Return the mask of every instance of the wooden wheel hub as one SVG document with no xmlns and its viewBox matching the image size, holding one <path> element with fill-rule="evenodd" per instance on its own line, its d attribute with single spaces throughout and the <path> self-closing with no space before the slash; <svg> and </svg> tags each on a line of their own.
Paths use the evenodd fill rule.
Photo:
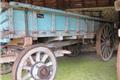
<svg viewBox="0 0 120 80">
<path fill-rule="evenodd" d="M 111 46 L 110 41 L 111 40 L 106 40 L 106 42 L 105 42 L 107 47 L 110 47 Z"/>
<path fill-rule="evenodd" d="M 31 73 L 34 79 L 48 79 L 50 71 L 51 70 L 48 70 L 47 66 L 46 66 L 42 63 L 39 63 L 35 64 L 32 68 L 32 69 Z"/>
</svg>

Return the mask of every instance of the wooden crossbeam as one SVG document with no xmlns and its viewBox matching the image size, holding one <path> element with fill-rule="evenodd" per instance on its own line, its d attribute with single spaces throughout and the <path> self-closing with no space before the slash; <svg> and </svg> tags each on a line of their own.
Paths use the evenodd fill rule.
<svg viewBox="0 0 120 80">
<path fill-rule="evenodd" d="M 65 10 L 69 11 L 77 11 L 90 10 L 97 10 L 110 9 L 114 9 L 114 6 L 110 6 L 108 7 L 98 7 L 86 8 L 78 8 L 68 9 Z"/>
</svg>

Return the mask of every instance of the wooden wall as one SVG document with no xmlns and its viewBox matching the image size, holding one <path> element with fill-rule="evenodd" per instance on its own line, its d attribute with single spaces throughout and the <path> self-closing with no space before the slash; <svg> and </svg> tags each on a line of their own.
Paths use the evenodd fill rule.
<svg viewBox="0 0 120 80">
<path fill-rule="evenodd" d="M 34 4 L 35 5 L 48 7 L 52 8 L 63 9 L 78 8 L 93 7 L 99 7 L 103 6 L 101 7 L 106 6 L 113 6 L 114 4 L 114 0 L 2 0 L 0 1 L 5 1 L 9 2 L 10 1 L 14 1 L 26 3 Z"/>
</svg>

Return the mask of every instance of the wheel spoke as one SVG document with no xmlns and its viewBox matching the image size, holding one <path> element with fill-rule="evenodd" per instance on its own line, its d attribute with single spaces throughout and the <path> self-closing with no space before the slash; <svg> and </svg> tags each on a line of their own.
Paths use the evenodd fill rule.
<svg viewBox="0 0 120 80">
<path fill-rule="evenodd" d="M 112 37 L 113 39 L 113 33 L 110 33 L 109 35 L 110 39 Z"/>
<path fill-rule="evenodd" d="M 31 69 L 31 67 L 29 66 L 23 66 L 23 69 L 26 70 L 30 71 Z"/>
<path fill-rule="evenodd" d="M 105 37 L 102 37 L 101 40 L 101 42 L 104 42 L 105 41 Z"/>
<path fill-rule="evenodd" d="M 112 33 L 110 35 L 110 42 L 111 40 L 113 44 L 114 41 L 114 37 Z"/>
<path fill-rule="evenodd" d="M 107 31 L 107 36 L 109 36 L 109 27 L 107 27 L 106 33 Z"/>
<path fill-rule="evenodd" d="M 107 28 L 105 26 L 104 31 L 105 37 L 107 34 Z"/>
<path fill-rule="evenodd" d="M 40 53 L 42 52 L 38 52 L 37 54 L 36 52 L 36 62 L 39 62 L 40 60 Z"/>
<path fill-rule="evenodd" d="M 104 51 L 106 45 L 102 45 L 104 46 L 101 46 L 101 51 Z"/>
<path fill-rule="evenodd" d="M 110 47 L 106 47 L 108 46 L 104 47 L 103 52 L 102 50 L 102 54 L 103 58 L 107 59 L 110 55 L 111 51 Z"/>
<path fill-rule="evenodd" d="M 101 33 L 105 36 L 103 37 L 106 38 L 106 32 L 107 32 L 105 27 L 103 31 L 105 32 Z"/>
<path fill-rule="evenodd" d="M 109 29 L 108 33 L 111 34 L 113 33 L 111 33 L 112 31 L 113 30 Z"/>
<path fill-rule="evenodd" d="M 106 58 L 105 57 L 106 51 L 106 47 L 104 45 L 104 48 L 102 52 L 102 57 Z"/>
<path fill-rule="evenodd" d="M 49 62 L 44 65 L 49 66 L 53 65 L 53 63 L 51 62 Z"/>
<path fill-rule="evenodd" d="M 108 55 L 111 55 L 111 51 L 112 51 L 110 47 L 108 47 Z"/>
<path fill-rule="evenodd" d="M 28 80 L 31 76 L 31 74 L 29 73 L 25 75 L 22 80 Z"/>
<path fill-rule="evenodd" d="M 43 56 L 41 60 L 41 62 L 43 62 L 44 63 L 48 57 L 48 55 L 47 54 L 43 55 Z"/>
<path fill-rule="evenodd" d="M 101 47 L 105 46 L 105 42 L 102 42 L 101 45 Z"/>
<path fill-rule="evenodd" d="M 107 46 L 106 49 L 105 57 L 106 59 L 109 55 L 109 51 Z"/>
<path fill-rule="evenodd" d="M 35 62 L 32 57 L 33 56 L 29 56 L 29 59 L 32 65 L 36 63 Z"/>
<path fill-rule="evenodd" d="M 101 38 L 104 42 L 106 38 L 106 34 L 104 30 L 101 36 Z"/>
</svg>

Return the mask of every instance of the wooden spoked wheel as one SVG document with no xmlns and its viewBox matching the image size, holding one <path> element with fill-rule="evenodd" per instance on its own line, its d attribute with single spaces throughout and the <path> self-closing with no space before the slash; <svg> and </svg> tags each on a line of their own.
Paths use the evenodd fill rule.
<svg viewBox="0 0 120 80">
<path fill-rule="evenodd" d="M 96 49 L 97 53 L 101 58 L 103 61 L 108 61 L 112 56 L 114 49 L 113 50 L 114 46 L 114 30 L 112 26 L 108 24 L 106 24 L 100 28 L 99 31 L 96 36 Z"/>
<path fill-rule="evenodd" d="M 36 46 L 33 46 L 29 48 L 24 50 L 20 56 L 18 56 L 18 57 L 14 64 L 13 68 L 12 72 L 13 70 L 13 80 L 53 80 L 54 78 L 55 77 L 57 64 L 56 63 L 56 59 L 54 55 L 51 50 L 45 47 L 38 45 L 34 45 Z"/>
</svg>

